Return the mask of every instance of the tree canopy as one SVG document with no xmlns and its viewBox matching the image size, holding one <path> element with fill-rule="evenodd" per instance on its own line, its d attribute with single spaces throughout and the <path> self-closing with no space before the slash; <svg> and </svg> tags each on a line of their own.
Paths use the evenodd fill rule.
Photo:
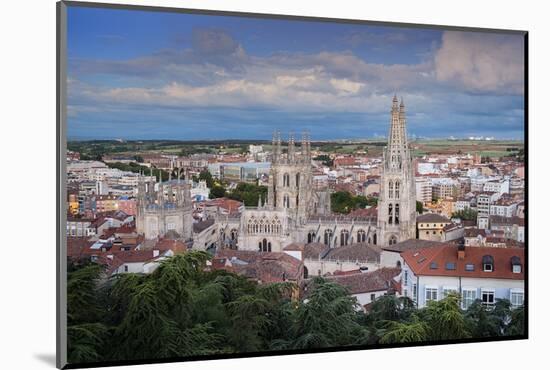
<svg viewBox="0 0 550 370">
<path fill-rule="evenodd" d="M 200 251 L 191 251 L 162 261 L 154 272 L 148 275 L 128 273 L 107 277 L 101 264 L 69 260 L 68 271 L 68 363 L 82 363 L 137 359 L 147 359 L 291 349 L 314 349 L 338 346 L 404 343 L 417 343 L 429 340 L 448 340 L 515 335 L 524 333 L 524 308 L 512 310 L 507 300 L 498 300 L 493 310 L 487 310 L 478 299 L 466 310 L 460 309 L 460 297 L 454 293 L 437 302 L 430 302 L 426 308 L 418 309 L 410 298 L 385 295 L 376 299 L 365 314 L 357 301 L 344 287 L 332 281 L 319 277 L 310 281 L 304 297 L 299 301 L 295 296 L 298 286 L 291 282 L 262 284 L 222 270 L 209 271 L 206 267 L 210 254 Z"/>
</svg>

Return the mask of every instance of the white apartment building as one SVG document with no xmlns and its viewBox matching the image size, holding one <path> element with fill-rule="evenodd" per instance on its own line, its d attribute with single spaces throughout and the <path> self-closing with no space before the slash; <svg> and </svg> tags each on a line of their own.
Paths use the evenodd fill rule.
<svg viewBox="0 0 550 370">
<path fill-rule="evenodd" d="M 424 204 L 428 203 L 432 201 L 432 186 L 431 179 L 426 177 L 417 177 L 415 185 L 416 187 L 416 200 Z"/>
<path fill-rule="evenodd" d="M 403 261 L 402 281 L 403 294 L 412 298 L 419 308 L 425 307 L 431 301 L 437 301 L 443 299 L 451 292 L 458 292 L 461 296 L 461 309 L 467 309 L 477 298 L 489 309 L 495 305 L 497 299 L 509 299 L 513 308 L 521 307 L 524 300 L 524 248 L 502 248 L 454 246 L 441 243 L 441 246 L 428 248 L 407 250 L 401 254 Z"/>
<path fill-rule="evenodd" d="M 516 215 L 518 203 L 502 203 L 498 202 L 495 204 L 490 205 L 490 215 L 493 216 L 493 215 L 505 217 L 512 217 Z"/>
<path fill-rule="evenodd" d="M 509 193 L 510 191 L 510 181 L 507 179 L 503 179 L 499 180 L 495 180 L 486 182 L 483 186 L 483 191 L 486 192 L 492 192 L 501 194 Z"/>
</svg>

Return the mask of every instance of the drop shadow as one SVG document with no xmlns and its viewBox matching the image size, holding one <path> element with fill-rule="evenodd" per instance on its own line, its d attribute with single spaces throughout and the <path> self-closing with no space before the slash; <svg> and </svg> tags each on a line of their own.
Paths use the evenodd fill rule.
<svg viewBox="0 0 550 370">
<path fill-rule="evenodd" d="M 44 363 L 53 367 L 56 367 L 56 355 L 54 354 L 49 353 L 47 354 L 41 353 L 43 354 L 34 354 L 34 357 Z"/>
</svg>

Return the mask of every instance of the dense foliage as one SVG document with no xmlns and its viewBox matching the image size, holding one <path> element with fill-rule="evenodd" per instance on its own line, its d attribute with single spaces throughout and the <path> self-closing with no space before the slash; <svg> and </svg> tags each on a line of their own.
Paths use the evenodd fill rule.
<svg viewBox="0 0 550 370">
<path fill-rule="evenodd" d="M 301 301 L 294 299 L 297 286 L 290 282 L 262 285 L 225 271 L 204 271 L 209 254 L 195 251 L 164 260 L 152 274 L 147 275 L 127 273 L 106 279 L 103 267 L 97 264 L 68 262 L 68 357 L 70 363 L 138 359 L 148 359 L 229 353 L 239 353 L 271 350 L 324 348 L 338 346 L 421 342 L 428 340 L 448 340 L 522 334 L 524 329 L 523 308 L 512 310 L 508 301 L 499 301 L 493 311 L 486 311 L 477 300 L 467 311 L 459 309 L 459 296 L 453 295 L 418 310 L 410 299 L 391 295 L 380 297 L 371 306 L 368 315 L 360 311 L 356 301 L 341 285 L 316 277 L 308 286 L 306 299 Z"/>
<path fill-rule="evenodd" d="M 229 192 L 227 196 L 232 199 L 244 202 L 245 206 L 255 206 L 258 204 L 258 200 L 261 195 L 262 201 L 265 202 L 267 198 L 267 187 L 250 183 L 239 183 L 236 188 Z"/>
<path fill-rule="evenodd" d="M 459 218 L 462 220 L 466 220 L 477 221 L 477 211 L 470 208 L 466 208 L 466 209 L 459 211 L 453 212 L 451 217 L 454 218 Z"/>
<path fill-rule="evenodd" d="M 313 158 L 313 159 L 318 161 L 322 161 L 322 164 L 329 167 L 332 167 L 334 163 L 332 159 L 329 155 L 325 154 L 321 154 Z"/>
<path fill-rule="evenodd" d="M 348 192 L 344 191 L 339 191 L 331 194 L 331 207 L 333 212 L 346 214 L 353 210 L 363 208 L 367 206 L 377 206 L 377 198 L 371 197 L 366 197 L 361 195 L 355 196 Z"/>
</svg>

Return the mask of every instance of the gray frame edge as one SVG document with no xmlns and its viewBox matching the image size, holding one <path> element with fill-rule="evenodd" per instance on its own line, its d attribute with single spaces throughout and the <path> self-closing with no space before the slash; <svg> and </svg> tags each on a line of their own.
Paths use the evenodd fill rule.
<svg viewBox="0 0 550 370">
<path fill-rule="evenodd" d="M 67 85 L 66 71 L 67 67 L 67 5 L 62 1 L 56 3 L 56 36 L 57 40 L 56 55 L 56 106 L 56 176 L 57 182 L 56 186 L 57 214 L 56 221 L 57 225 L 56 244 L 56 367 L 60 369 L 67 365 L 67 294 L 66 290 L 67 282 L 67 265 L 66 260 L 67 250 L 66 229 L 67 208 L 66 195 L 66 151 Z"/>
</svg>

